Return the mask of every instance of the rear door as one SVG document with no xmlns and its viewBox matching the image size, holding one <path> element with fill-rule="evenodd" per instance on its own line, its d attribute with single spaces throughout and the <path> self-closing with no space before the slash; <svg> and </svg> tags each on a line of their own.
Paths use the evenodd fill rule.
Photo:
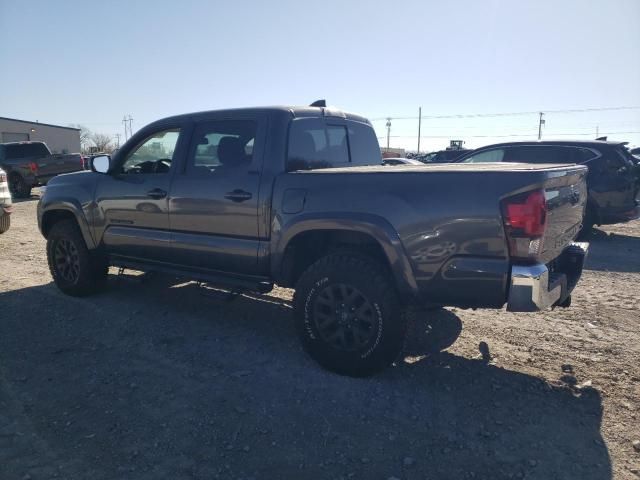
<svg viewBox="0 0 640 480">
<path fill-rule="evenodd" d="M 603 149 L 602 157 L 586 163 L 586 165 L 593 165 L 594 175 L 591 176 L 590 186 L 595 200 L 601 208 L 614 210 L 630 210 L 634 208 L 638 192 L 638 171 L 633 161 L 622 145 Z"/>
<path fill-rule="evenodd" d="M 260 241 L 258 226 L 259 192 L 266 124 L 266 116 L 248 116 L 213 119 L 197 124 L 194 128 L 185 162 L 173 180 L 169 201 L 170 222 L 172 233 L 172 256 L 178 263 L 198 269 L 253 275 L 266 273 L 266 265 L 258 265 L 258 252 Z"/>
</svg>

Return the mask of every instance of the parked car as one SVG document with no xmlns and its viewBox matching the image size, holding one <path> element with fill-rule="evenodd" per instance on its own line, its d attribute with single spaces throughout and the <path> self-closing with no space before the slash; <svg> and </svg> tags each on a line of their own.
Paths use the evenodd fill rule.
<svg viewBox="0 0 640 480">
<path fill-rule="evenodd" d="M 424 165 L 423 163 L 417 160 L 405 158 L 383 158 L 382 164 L 386 166 L 409 165 Z"/>
<path fill-rule="evenodd" d="M 5 233 L 10 227 L 10 215 L 12 212 L 12 200 L 8 185 L 6 173 L 0 167 L 0 234 Z"/>
<path fill-rule="evenodd" d="M 419 158 L 423 163 L 445 163 L 454 161 L 471 150 L 467 149 L 447 149 L 445 150 L 437 151 L 426 154 Z"/>
<path fill-rule="evenodd" d="M 50 179 L 59 174 L 83 170 L 83 161 L 80 154 L 52 154 L 46 144 L 42 142 L 25 142 L 0 143 L 0 166 L 7 172 L 10 191 L 15 198 L 28 198 L 33 187 L 46 184 Z"/>
<path fill-rule="evenodd" d="M 587 236 L 594 225 L 603 225 L 625 222 L 638 218 L 640 214 L 638 195 L 640 184 L 640 175 L 631 155 L 623 142 L 603 141 L 543 141 L 539 142 L 511 142 L 492 145 L 480 148 L 469 153 L 456 161 L 462 163 L 497 162 L 550 163 L 574 163 L 589 166 L 589 173 L 587 177 L 588 193 L 587 208 L 580 237 Z"/>
<path fill-rule="evenodd" d="M 156 270 L 212 283 L 230 290 L 268 292 L 274 284 L 295 288 L 294 307 L 296 328 L 305 350 L 321 365 L 340 374 L 369 375 L 393 363 L 403 346 L 407 317 L 403 312 L 412 305 L 445 305 L 479 308 L 507 308 L 511 311 L 536 311 L 556 305 L 568 306 L 572 289 L 580 277 L 587 245 L 572 242 L 580 226 L 586 202 L 585 167 L 570 165 L 557 166 L 495 165 L 382 166 L 378 142 L 370 122 L 360 116 L 324 107 L 272 107 L 203 112 L 162 119 L 139 130 L 115 155 L 95 157 L 91 173 L 61 175 L 51 180 L 38 205 L 38 225 L 47 242 L 48 265 L 56 285 L 67 295 L 88 295 L 104 286 L 109 265 L 146 271 Z"/>
</svg>

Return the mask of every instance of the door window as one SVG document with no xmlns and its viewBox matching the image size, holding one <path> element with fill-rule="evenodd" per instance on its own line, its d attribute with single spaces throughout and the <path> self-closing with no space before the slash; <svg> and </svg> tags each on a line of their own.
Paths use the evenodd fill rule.
<svg viewBox="0 0 640 480">
<path fill-rule="evenodd" d="M 465 159 L 462 163 L 479 163 L 498 162 L 502 162 L 504 157 L 505 152 L 502 148 L 480 152 Z"/>
<path fill-rule="evenodd" d="M 235 170 L 249 167 L 253 158 L 254 144 L 257 127 L 256 122 L 249 120 L 228 120 L 226 121 L 217 121 L 204 123 L 198 126 L 195 131 L 190 152 L 187 163 L 187 173 L 191 175 L 202 175 L 219 174 L 226 171 Z"/>
<path fill-rule="evenodd" d="M 121 173 L 126 174 L 155 174 L 168 173 L 170 169 L 180 133 L 180 129 L 171 129 L 158 132 L 149 137 L 128 154 L 121 168 Z"/>
</svg>

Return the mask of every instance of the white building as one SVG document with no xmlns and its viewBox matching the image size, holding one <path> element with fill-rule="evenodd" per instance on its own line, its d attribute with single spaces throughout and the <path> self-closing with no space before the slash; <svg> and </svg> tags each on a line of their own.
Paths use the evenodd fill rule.
<svg viewBox="0 0 640 480">
<path fill-rule="evenodd" d="M 0 117 L 0 143 L 23 141 L 40 141 L 46 143 L 52 153 L 76 153 L 80 152 L 80 130 L 75 128 L 54 125 L 8 118 L 4 117 Z"/>
</svg>

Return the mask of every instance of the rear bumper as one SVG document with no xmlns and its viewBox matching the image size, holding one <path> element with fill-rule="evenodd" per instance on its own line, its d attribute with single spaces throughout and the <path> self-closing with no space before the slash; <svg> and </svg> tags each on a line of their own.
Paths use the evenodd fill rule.
<svg viewBox="0 0 640 480">
<path fill-rule="evenodd" d="M 581 275 L 589 244 L 585 242 L 576 242 L 567 247 L 560 256 L 548 265 L 538 264 L 523 266 L 513 266 L 511 272 L 511 278 L 507 306 L 507 311 L 518 312 L 530 312 L 541 311 L 564 302 L 570 295 Z"/>
</svg>

